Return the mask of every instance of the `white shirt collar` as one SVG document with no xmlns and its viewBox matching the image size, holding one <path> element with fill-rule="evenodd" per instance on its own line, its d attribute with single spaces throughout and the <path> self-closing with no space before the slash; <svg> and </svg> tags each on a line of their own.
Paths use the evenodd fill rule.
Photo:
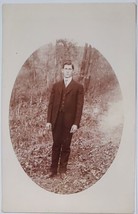
<svg viewBox="0 0 138 214">
<path fill-rule="evenodd" d="M 64 82 L 67 87 L 72 80 L 72 77 L 68 78 L 64 78 Z"/>
</svg>

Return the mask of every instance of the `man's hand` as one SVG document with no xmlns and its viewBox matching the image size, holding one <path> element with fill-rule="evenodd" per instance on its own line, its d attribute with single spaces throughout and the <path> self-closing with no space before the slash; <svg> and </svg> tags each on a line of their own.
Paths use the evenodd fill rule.
<svg viewBox="0 0 138 214">
<path fill-rule="evenodd" d="M 76 132 L 78 128 L 77 125 L 72 125 L 70 132 L 71 133 L 75 133 Z"/>
<path fill-rule="evenodd" d="M 52 128 L 52 124 L 51 123 L 47 123 L 46 125 L 46 129 L 49 130 L 53 129 Z"/>
</svg>

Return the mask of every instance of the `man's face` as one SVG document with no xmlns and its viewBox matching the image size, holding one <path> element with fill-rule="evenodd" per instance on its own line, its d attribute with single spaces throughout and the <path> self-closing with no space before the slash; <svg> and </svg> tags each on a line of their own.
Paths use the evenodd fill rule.
<svg viewBox="0 0 138 214">
<path fill-rule="evenodd" d="M 72 65 L 64 65 L 64 69 L 63 67 L 62 71 L 64 78 L 69 78 L 73 76 L 73 71 L 75 70 L 72 69 Z"/>
</svg>

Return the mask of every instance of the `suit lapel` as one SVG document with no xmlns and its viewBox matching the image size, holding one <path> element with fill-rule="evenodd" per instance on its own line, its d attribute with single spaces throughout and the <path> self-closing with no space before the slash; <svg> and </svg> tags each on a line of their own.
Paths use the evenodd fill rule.
<svg viewBox="0 0 138 214">
<path fill-rule="evenodd" d="M 61 97 L 63 86 L 64 88 L 64 81 L 60 81 L 58 85 L 58 90 L 60 94 Z"/>
<path fill-rule="evenodd" d="M 74 82 L 75 83 L 73 79 L 72 79 L 68 86 L 67 86 L 65 90 L 66 92 L 65 91 L 66 94 L 70 93 L 74 86 Z M 62 93 L 63 87 L 65 87 L 64 84 L 64 80 L 63 80 L 59 82 L 58 86 L 58 90 L 60 94 L 61 97 Z"/>
<path fill-rule="evenodd" d="M 72 79 L 68 86 L 66 88 L 66 94 L 70 93 L 70 92 L 73 88 L 74 84 L 74 80 Z"/>
</svg>

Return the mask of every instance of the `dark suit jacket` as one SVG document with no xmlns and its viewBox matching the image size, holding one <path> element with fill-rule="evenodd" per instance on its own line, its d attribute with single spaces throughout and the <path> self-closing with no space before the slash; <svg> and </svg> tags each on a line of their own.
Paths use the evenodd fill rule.
<svg viewBox="0 0 138 214">
<path fill-rule="evenodd" d="M 83 86 L 75 81 L 73 80 L 72 80 L 66 89 L 64 109 L 64 122 L 67 127 L 71 127 L 74 124 L 78 126 L 79 127 L 81 117 L 82 113 L 83 106 L 84 100 L 84 93 Z M 61 103 L 62 95 L 62 90 L 64 82 L 63 83 L 63 80 L 54 84 L 52 89 L 49 103 L 48 108 L 47 122 L 49 122 L 52 124 L 52 128 L 54 128 L 55 124 L 58 114 Z"/>
</svg>

